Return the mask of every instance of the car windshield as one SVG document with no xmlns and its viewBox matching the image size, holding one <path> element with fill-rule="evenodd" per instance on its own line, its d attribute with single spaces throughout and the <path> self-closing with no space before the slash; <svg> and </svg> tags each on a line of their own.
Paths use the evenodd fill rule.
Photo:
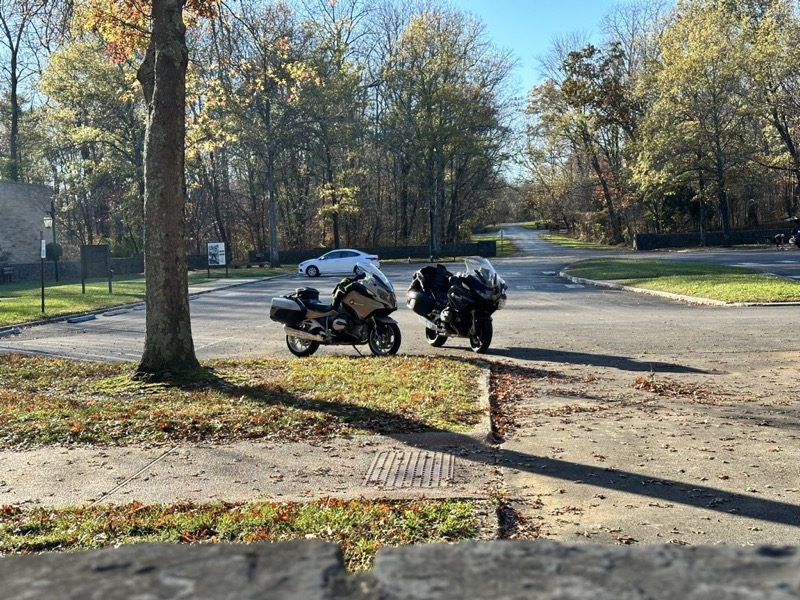
<svg viewBox="0 0 800 600">
<path fill-rule="evenodd" d="M 389 291 L 394 292 L 394 289 L 391 283 L 381 270 L 375 266 L 373 262 L 361 259 L 357 265 L 358 269 L 366 273 L 368 277 L 372 277 L 375 279 L 384 287 Z"/>
</svg>

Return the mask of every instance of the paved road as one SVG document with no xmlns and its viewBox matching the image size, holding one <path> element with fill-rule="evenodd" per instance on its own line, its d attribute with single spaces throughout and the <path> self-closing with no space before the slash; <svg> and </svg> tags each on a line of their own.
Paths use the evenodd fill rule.
<svg viewBox="0 0 800 600">
<path fill-rule="evenodd" d="M 634 293 L 577 285 L 557 275 L 562 268 L 582 257 L 610 254 L 569 250 L 541 241 L 536 233 L 508 225 L 505 232 L 523 251 L 521 258 L 496 259 L 495 265 L 510 287 L 507 308 L 495 315 L 495 337 L 489 354 L 524 360 L 558 360 L 651 369 L 654 365 L 647 356 L 664 355 L 671 357 L 665 367 L 682 369 L 680 357 L 688 351 L 713 356 L 746 348 L 763 353 L 790 350 L 794 307 L 736 308 L 699 307 Z M 207 293 L 194 293 L 190 305 L 196 350 L 200 360 L 227 356 L 288 355 L 281 327 L 268 319 L 270 300 L 297 287 L 315 285 L 326 296 L 339 278 L 335 277 L 309 278 L 296 275 L 252 282 Z M 72 324 L 61 322 L 25 328 L 19 335 L 0 338 L 0 351 L 20 351 L 83 359 L 135 361 L 142 355 L 144 311 L 141 307 L 101 314 L 95 320 Z M 428 353 L 470 354 L 466 339 L 450 339 L 443 349 L 434 350 L 425 343 L 422 325 L 404 303 L 404 292 L 419 264 L 385 264 L 385 272 L 395 285 L 401 304 L 396 314 L 403 336 L 401 352 L 413 354 Z M 800 276 L 800 252 L 767 249 L 656 254 L 672 260 L 705 260 L 730 264 L 744 264 L 792 277 Z M 320 353 L 355 354 L 357 350 L 347 347 L 321 347 Z M 653 254 L 627 252 L 624 256 L 649 257 Z M 447 266 L 458 271 L 458 262 Z"/>
</svg>

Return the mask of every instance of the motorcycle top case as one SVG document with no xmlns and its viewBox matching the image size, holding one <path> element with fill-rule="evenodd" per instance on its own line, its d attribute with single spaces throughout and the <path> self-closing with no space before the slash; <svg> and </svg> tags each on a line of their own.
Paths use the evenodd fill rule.
<svg viewBox="0 0 800 600">
<path fill-rule="evenodd" d="M 435 306 L 435 302 L 433 296 L 423 293 L 425 292 L 414 290 L 409 290 L 407 293 L 407 306 L 414 312 L 419 315 L 426 316 L 434 310 Z"/>
<path fill-rule="evenodd" d="M 270 319 L 283 324 L 294 325 L 302 321 L 305 317 L 306 310 L 299 302 L 291 298 L 283 297 L 278 298 L 273 298 L 270 309 Z"/>
</svg>

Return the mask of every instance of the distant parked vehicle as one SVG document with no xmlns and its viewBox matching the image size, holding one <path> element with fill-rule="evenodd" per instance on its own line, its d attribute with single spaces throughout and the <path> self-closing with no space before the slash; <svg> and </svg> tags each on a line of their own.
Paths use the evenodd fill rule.
<svg viewBox="0 0 800 600">
<path fill-rule="evenodd" d="M 306 275 L 310 277 L 316 277 L 321 275 L 340 274 L 359 274 L 358 262 L 371 264 L 380 269 L 378 256 L 373 254 L 368 254 L 358 250 L 350 249 L 338 249 L 329 252 L 319 257 L 301 262 L 298 266 L 298 273 Z"/>
</svg>

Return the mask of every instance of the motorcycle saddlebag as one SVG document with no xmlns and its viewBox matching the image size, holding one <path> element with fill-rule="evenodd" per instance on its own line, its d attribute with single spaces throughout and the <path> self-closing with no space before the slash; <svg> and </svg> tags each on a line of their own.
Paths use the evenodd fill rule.
<svg viewBox="0 0 800 600">
<path fill-rule="evenodd" d="M 434 310 L 435 306 L 434 297 L 423 292 L 415 290 L 409 290 L 407 293 L 407 306 L 414 312 L 419 315 L 426 316 Z"/>
<path fill-rule="evenodd" d="M 291 325 L 295 325 L 303 320 L 306 312 L 304 307 L 294 299 L 285 297 L 281 297 L 272 299 L 270 310 L 270 319 L 279 323 Z"/>
</svg>

